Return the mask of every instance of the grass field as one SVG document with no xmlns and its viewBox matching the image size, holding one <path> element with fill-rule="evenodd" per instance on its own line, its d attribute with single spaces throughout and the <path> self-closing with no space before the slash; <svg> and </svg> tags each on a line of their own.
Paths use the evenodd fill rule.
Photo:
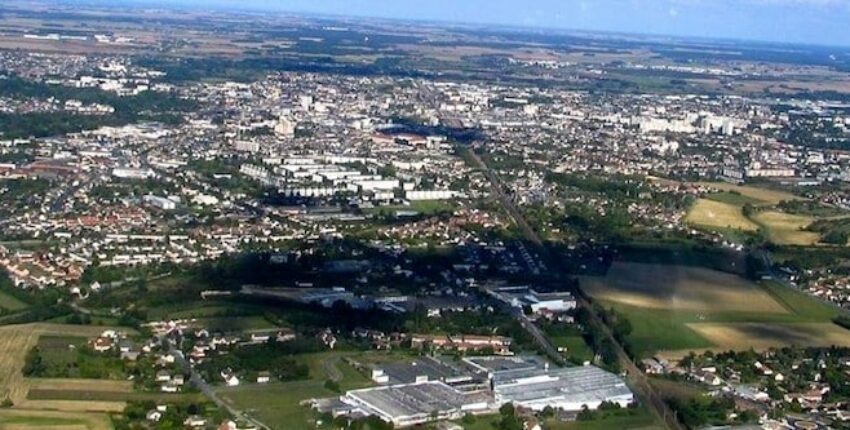
<svg viewBox="0 0 850 430">
<path fill-rule="evenodd" d="M 722 345 L 725 349 L 742 350 L 751 348 L 760 349 L 789 345 L 822 347 L 837 346 L 850 346 L 850 331 L 832 323 L 794 323 L 790 324 L 770 323 L 696 323 L 687 325 L 714 345 Z"/>
<path fill-rule="evenodd" d="M 551 421 L 547 421 L 545 427 L 548 430 L 656 430 L 660 430 L 666 427 L 657 423 L 654 417 L 646 408 L 642 407 L 634 410 L 619 411 L 619 415 L 612 416 L 589 421 L 563 422 Z"/>
<path fill-rule="evenodd" d="M 744 216 L 740 206 L 707 199 L 699 199 L 692 207 L 688 213 L 686 219 L 686 223 L 700 227 L 731 229 L 747 231 L 757 231 L 758 225 Z"/>
<path fill-rule="evenodd" d="M 370 381 L 345 362 L 343 357 L 357 353 L 330 353 L 310 354 L 298 358 L 310 367 L 310 380 L 260 385 L 254 384 L 230 388 L 219 388 L 218 393 L 224 400 L 240 409 L 244 409 L 264 423 L 273 428 L 283 428 L 295 430 L 315 429 L 315 424 L 310 423 L 314 413 L 308 407 L 299 405 L 302 401 L 313 398 L 330 397 L 339 394 L 324 388 L 325 381 L 329 379 L 337 380 L 342 390 L 366 387 L 370 385 Z"/>
<path fill-rule="evenodd" d="M 109 430 L 113 428 L 110 418 L 105 414 L 82 413 L 51 411 L 39 411 L 12 409 L 0 409 L 0 429 L 9 430 Z"/>
<path fill-rule="evenodd" d="M 773 205 L 777 204 L 782 201 L 795 200 L 804 200 L 803 198 L 787 192 L 774 190 L 758 187 L 742 185 L 737 185 L 724 182 L 698 182 L 697 185 L 713 188 L 727 193 L 732 192 L 739 194 L 744 197 L 751 199 L 755 202 L 760 204 Z"/>
<path fill-rule="evenodd" d="M 812 217 L 800 215 L 796 215 L 775 211 L 765 211 L 754 214 L 753 220 L 764 227 L 770 241 L 776 244 L 783 245 L 792 245 L 809 246 L 817 244 L 820 240 L 820 236 L 817 232 L 804 231 L 803 229 L 813 223 L 816 219 Z"/>
<path fill-rule="evenodd" d="M 774 282 L 753 283 L 721 273 L 708 270 L 662 265 L 638 265 L 627 263 L 616 263 L 606 278 L 582 278 L 582 288 L 605 307 L 612 307 L 627 317 L 633 326 L 630 343 L 641 357 L 658 353 L 669 358 L 681 357 L 690 351 L 742 349 L 795 344 L 818 346 L 836 344 L 843 345 L 850 344 L 850 332 L 830 323 L 839 310 L 801 293 Z"/>
<path fill-rule="evenodd" d="M 0 291 L 0 308 L 9 311 L 17 311 L 25 309 L 30 306 L 26 303 L 7 293 Z"/>
</svg>

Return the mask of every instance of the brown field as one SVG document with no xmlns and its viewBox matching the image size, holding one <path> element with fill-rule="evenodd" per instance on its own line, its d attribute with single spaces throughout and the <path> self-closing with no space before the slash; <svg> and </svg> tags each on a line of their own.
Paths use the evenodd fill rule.
<svg viewBox="0 0 850 430">
<path fill-rule="evenodd" d="M 815 218 L 806 216 L 789 214 L 775 211 L 765 211 L 754 215 L 753 219 L 757 222 L 765 226 L 770 240 L 774 243 L 781 245 L 793 245 L 810 246 L 818 243 L 820 239 L 820 235 L 816 232 L 804 231 L 803 229 L 814 222 Z"/>
<path fill-rule="evenodd" d="M 697 182 L 696 185 L 712 188 L 722 191 L 738 192 L 742 195 L 764 203 L 765 204 L 774 205 L 785 200 L 805 200 L 802 198 L 786 192 L 750 186 L 744 186 L 723 182 Z"/>
<path fill-rule="evenodd" d="M 604 278 L 590 277 L 582 279 L 582 286 L 590 295 L 597 299 L 633 306 L 656 309 L 704 312 L 730 312 L 735 311 L 783 314 L 789 311 L 757 285 L 737 276 L 717 271 L 694 267 L 615 262 Z"/>
<path fill-rule="evenodd" d="M 15 325 L 0 327 L 0 399 L 10 398 L 16 409 L 75 412 L 121 412 L 126 406 L 125 402 L 100 401 L 54 400 L 27 400 L 28 392 L 33 388 L 49 388 L 63 390 L 124 392 L 132 389 L 131 385 L 125 381 L 65 379 L 54 380 L 48 379 L 26 379 L 21 372 L 27 354 L 37 343 L 40 336 L 44 335 L 93 337 L 99 335 L 107 327 L 87 326 L 71 326 L 58 324 L 38 323 L 37 324 Z"/>
<path fill-rule="evenodd" d="M 58 389 L 70 391 L 111 392 L 109 393 L 129 393 L 133 391 L 133 384 L 129 381 L 90 379 L 73 379 L 28 378 L 28 387 L 32 390 L 53 390 Z"/>
<path fill-rule="evenodd" d="M 699 199 L 690 210 L 686 218 L 686 222 L 693 225 L 706 227 L 725 228 L 748 231 L 757 231 L 758 225 L 745 217 L 742 212 L 740 207 L 733 205 L 705 199 Z"/>
<path fill-rule="evenodd" d="M 743 350 L 751 348 L 760 349 L 789 345 L 826 347 L 834 345 L 841 346 L 850 346 L 850 331 L 831 323 L 792 323 L 788 324 L 770 323 L 692 323 L 686 325 L 716 345 L 720 349 L 732 349 Z"/>
</svg>

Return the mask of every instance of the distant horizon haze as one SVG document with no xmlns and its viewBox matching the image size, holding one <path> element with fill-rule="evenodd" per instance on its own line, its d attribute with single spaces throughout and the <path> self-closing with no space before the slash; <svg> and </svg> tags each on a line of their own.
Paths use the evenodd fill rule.
<svg viewBox="0 0 850 430">
<path fill-rule="evenodd" d="M 366 18 L 382 18 L 421 21 L 586 31 L 599 31 L 661 36 L 729 39 L 845 47 L 850 47 L 850 0 L 525 0 L 437 0 L 423 1 L 401 0 L 178 0 L 87 0 L 92 4 L 115 7 L 117 3 L 161 7 L 195 7 L 205 9 L 226 9 L 332 15 Z"/>
</svg>

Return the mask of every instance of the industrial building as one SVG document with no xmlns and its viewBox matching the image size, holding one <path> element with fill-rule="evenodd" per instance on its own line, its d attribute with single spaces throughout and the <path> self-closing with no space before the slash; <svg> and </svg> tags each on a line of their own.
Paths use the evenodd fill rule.
<svg viewBox="0 0 850 430">
<path fill-rule="evenodd" d="M 578 411 L 584 408 L 596 409 L 604 402 L 616 403 L 625 407 L 636 401 L 634 395 L 621 377 L 594 366 L 551 368 L 542 358 L 535 356 L 477 356 L 450 361 L 436 357 L 427 357 L 408 362 L 389 363 L 373 368 L 372 380 L 382 386 L 350 391 L 338 398 L 313 400 L 313 405 L 322 412 L 353 417 L 375 415 L 397 427 L 404 427 L 434 421 L 459 418 L 468 413 L 475 414 L 495 413 L 503 404 L 512 403 L 518 407 L 539 411 L 547 407 L 569 411 Z"/>
<path fill-rule="evenodd" d="M 437 420 L 457 419 L 468 413 L 487 411 L 490 404 L 489 396 L 473 393 L 464 393 L 440 381 L 428 381 L 416 383 L 387 386 L 349 391 L 341 399 L 343 403 L 356 407 L 359 411 L 354 412 L 365 415 L 374 415 L 399 427 L 409 426 Z"/>
<path fill-rule="evenodd" d="M 617 403 L 624 408 L 635 401 L 634 395 L 621 377 L 594 366 L 577 367 L 509 370 L 496 372 L 493 377 L 492 384 L 496 402 L 500 404 L 509 403 L 539 411 L 547 407 L 569 411 L 578 411 L 584 408 L 597 409 L 602 402 Z"/>
</svg>

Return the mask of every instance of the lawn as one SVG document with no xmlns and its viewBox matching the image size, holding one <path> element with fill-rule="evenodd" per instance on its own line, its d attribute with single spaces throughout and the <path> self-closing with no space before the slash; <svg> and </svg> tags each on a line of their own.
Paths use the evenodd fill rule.
<svg viewBox="0 0 850 430">
<path fill-rule="evenodd" d="M 543 327 L 549 339 L 556 348 L 566 348 L 564 354 L 575 363 L 582 363 L 593 360 L 594 354 L 583 338 L 581 333 L 575 326 L 569 325 L 557 324 Z"/>
<path fill-rule="evenodd" d="M 692 206 L 686 217 L 686 222 L 692 225 L 705 228 L 724 228 L 748 231 L 755 231 L 759 228 L 757 224 L 745 217 L 740 206 L 707 199 L 698 199 L 696 203 Z"/>
<path fill-rule="evenodd" d="M 324 388 L 324 382 L 320 380 L 311 380 L 261 385 L 248 385 L 232 388 L 221 388 L 217 392 L 224 401 L 246 411 L 251 415 L 272 428 L 279 429 L 303 430 L 314 429 L 315 425 L 310 422 L 314 414 L 308 407 L 299 405 L 301 401 L 312 398 L 330 397 L 338 394 Z"/>
<path fill-rule="evenodd" d="M 251 384 L 237 387 L 221 388 L 217 391 L 224 400 L 240 409 L 244 409 L 264 423 L 272 428 L 283 428 L 296 430 L 305 429 L 314 429 L 316 425 L 310 421 L 315 419 L 315 413 L 306 406 L 299 405 L 302 401 L 314 398 L 332 397 L 340 394 L 324 388 L 326 379 L 336 380 L 342 390 L 369 387 L 370 381 L 344 361 L 345 356 L 358 356 L 362 353 L 352 352 L 330 352 L 304 355 L 297 357 L 309 366 L 311 376 L 309 380 L 267 384 Z"/>
</svg>

